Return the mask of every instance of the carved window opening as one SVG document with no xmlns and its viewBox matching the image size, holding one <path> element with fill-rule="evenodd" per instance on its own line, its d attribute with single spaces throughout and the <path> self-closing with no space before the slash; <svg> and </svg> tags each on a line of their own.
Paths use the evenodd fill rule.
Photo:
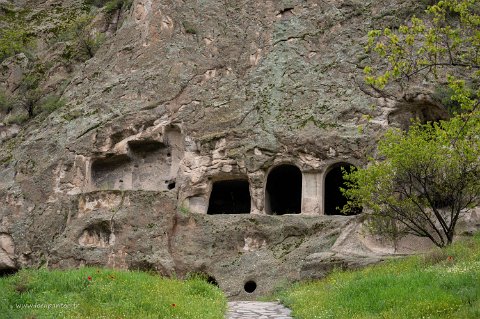
<svg viewBox="0 0 480 319">
<path fill-rule="evenodd" d="M 128 190 L 175 191 L 178 187 L 175 183 L 181 161 L 185 152 L 184 137 L 179 127 L 171 125 L 166 127 L 163 136 L 158 135 L 141 137 L 125 141 L 129 136 L 135 135 L 134 131 L 128 130 L 114 133 L 110 137 L 112 150 L 115 150 L 116 154 L 108 152 L 101 157 L 92 159 L 91 170 L 91 185 L 93 189 L 110 190 Z M 144 123 L 150 126 L 154 123 Z"/>
<path fill-rule="evenodd" d="M 175 182 L 175 175 L 172 175 L 172 167 L 176 163 L 172 163 L 172 158 L 171 154 L 172 150 L 170 146 L 160 142 L 151 140 L 128 141 L 128 152 L 125 154 L 114 155 L 95 159 L 92 164 L 91 168 L 92 174 L 92 183 L 97 189 L 108 190 L 114 189 L 127 190 L 132 189 L 137 190 L 172 190 L 176 187 Z"/>
<path fill-rule="evenodd" d="M 92 173 L 92 178 L 97 188 L 102 189 L 122 189 L 123 184 L 126 176 L 130 174 L 131 170 L 131 166 L 132 160 L 128 155 L 116 155 L 108 157 L 97 159 L 93 162 L 91 167 Z"/>
<path fill-rule="evenodd" d="M 266 206 L 265 206 L 267 214 L 277 215 L 290 214 L 297 214 L 301 213 L 302 183 L 302 174 L 299 168 L 293 165 L 281 165 L 274 168 L 268 175 L 265 194 L 266 196 Z"/>
<path fill-rule="evenodd" d="M 221 181 L 217 181 L 213 183 L 212 191 L 210 196 L 207 214 L 249 214 L 251 207 L 251 200 L 249 188 L 249 184 L 247 180 L 225 180 Z"/>
<path fill-rule="evenodd" d="M 326 215 L 355 215 L 361 213 L 362 209 L 360 208 L 355 208 L 346 214 L 343 214 L 341 211 L 344 206 L 347 202 L 347 198 L 343 194 L 339 188 L 346 188 L 345 182 L 342 170 L 350 171 L 351 166 L 355 169 L 355 166 L 348 163 L 338 163 L 329 169 L 326 175 L 324 187 L 325 187 L 324 207 L 324 211 Z"/>
</svg>

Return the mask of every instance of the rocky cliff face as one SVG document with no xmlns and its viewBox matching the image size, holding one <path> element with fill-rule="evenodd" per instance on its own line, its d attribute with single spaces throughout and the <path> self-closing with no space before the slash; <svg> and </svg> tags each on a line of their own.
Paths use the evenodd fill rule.
<svg viewBox="0 0 480 319">
<path fill-rule="evenodd" d="M 0 180 L 0 270 L 47 264 L 51 267 L 73 267 L 88 265 L 154 270 L 166 275 L 208 272 L 231 297 L 244 298 L 271 291 L 285 282 L 322 276 L 334 267 L 355 267 L 380 260 L 394 251 L 366 236 L 361 230 L 361 216 L 335 216 L 335 203 L 326 204 L 332 198 L 337 198 L 338 178 L 328 174 L 347 164 L 362 165 L 375 148 L 376 141 L 385 129 L 392 125 L 404 125 L 405 119 L 415 114 L 428 117 L 431 112 L 439 112 L 433 102 L 422 94 L 403 104 L 373 98 L 362 92 L 362 69 L 369 61 L 363 49 L 368 29 L 397 25 L 425 5 L 414 1 L 328 1 L 306 0 L 250 1 L 181 1 L 135 0 L 122 19 L 123 23 L 107 40 L 92 58 L 76 68 L 62 96 L 67 105 L 52 113 L 43 121 L 32 121 L 23 127 L 3 126 Z M 252 294 L 245 293 L 243 285 L 250 280 L 256 281 L 258 289 Z M 54 6 L 54 1 L 44 1 L 40 6 Z"/>
</svg>

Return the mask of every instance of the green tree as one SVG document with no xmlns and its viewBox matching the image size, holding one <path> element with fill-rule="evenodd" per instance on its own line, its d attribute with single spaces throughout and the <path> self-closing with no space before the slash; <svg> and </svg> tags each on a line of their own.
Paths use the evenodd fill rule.
<svg viewBox="0 0 480 319">
<path fill-rule="evenodd" d="M 23 77 L 16 94 L 16 104 L 23 108 L 28 114 L 29 119 L 30 118 L 34 117 L 36 108 L 41 97 L 41 93 L 39 88 L 39 84 L 41 79 L 41 73 L 35 70 L 29 73 Z"/>
<path fill-rule="evenodd" d="M 390 129 L 379 144 L 377 159 L 371 158 L 366 168 L 344 174 L 349 187 L 343 190 L 349 201 L 344 211 L 360 205 L 365 208 L 368 222 L 372 231 L 394 237 L 410 234 L 428 238 L 436 245 L 442 247 L 452 243 L 455 229 L 461 214 L 480 204 L 480 114 L 478 110 L 480 91 L 479 87 L 480 69 L 480 9 L 478 0 L 447 0 L 439 1 L 427 9 L 425 19 L 413 17 L 409 23 L 396 29 L 374 30 L 370 32 L 367 48 L 376 67 L 370 66 L 365 67 L 365 80 L 376 94 L 398 99 L 398 92 L 403 92 L 413 84 L 426 83 L 449 86 L 449 100 L 458 105 L 458 111 L 454 111 L 450 120 L 424 124 L 413 123 L 407 132 Z"/>
<path fill-rule="evenodd" d="M 435 245 L 442 247 L 452 243 L 455 227 L 461 214 L 480 203 L 480 133 L 480 118 L 478 113 L 474 115 L 469 114 L 469 121 L 460 115 L 448 121 L 430 124 L 413 124 L 407 132 L 392 130 L 388 132 L 378 146 L 378 156 L 384 160 L 370 159 L 369 165 L 365 168 L 354 171 L 346 175 L 348 187 L 344 191 L 350 200 L 344 210 L 348 211 L 352 207 L 360 205 L 368 209 L 366 213 L 371 229 L 375 232 L 394 237 L 410 234 L 429 238 Z"/>
<path fill-rule="evenodd" d="M 84 14 L 71 21 L 64 27 L 64 32 L 60 35 L 60 40 L 67 42 L 67 46 L 63 54 L 64 58 L 68 60 L 75 59 L 80 61 L 84 61 L 92 58 L 105 39 L 104 35 L 101 33 L 96 33 L 92 30 L 91 25 L 94 16 L 88 14 Z"/>
<path fill-rule="evenodd" d="M 375 90 L 380 93 L 388 93 L 383 90 L 391 86 L 393 90 L 404 89 L 413 83 L 429 81 L 442 84 L 455 85 L 455 81 L 462 81 L 466 84 L 465 88 L 476 91 L 476 97 L 479 93 L 480 63 L 480 2 L 476 0 L 445 0 L 429 7 L 426 11 L 427 17 L 423 19 L 413 17 L 409 23 L 394 30 L 387 28 L 383 30 L 373 30 L 369 32 L 367 50 L 373 60 L 372 66 L 365 67 L 366 81 Z M 472 92 L 464 92 L 459 93 L 470 96 Z"/>
</svg>

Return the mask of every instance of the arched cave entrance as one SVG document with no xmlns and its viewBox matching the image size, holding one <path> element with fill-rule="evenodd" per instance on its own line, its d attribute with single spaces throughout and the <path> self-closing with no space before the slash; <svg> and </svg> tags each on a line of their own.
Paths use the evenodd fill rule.
<svg viewBox="0 0 480 319">
<path fill-rule="evenodd" d="M 302 174 L 299 168 L 293 165 L 284 164 L 276 167 L 269 173 L 267 180 L 265 196 L 265 207 L 267 214 L 279 215 L 288 214 L 297 214 L 301 213 L 302 183 Z"/>
<path fill-rule="evenodd" d="M 247 180 L 226 180 L 222 181 L 217 181 L 213 183 L 212 191 L 210 196 L 207 214 L 249 214 L 251 207 L 251 199 L 249 189 L 249 184 Z"/>
<path fill-rule="evenodd" d="M 330 167 L 325 177 L 324 190 L 325 188 L 324 199 L 324 211 L 325 215 L 344 215 L 341 211 L 343 207 L 347 202 L 347 200 L 340 190 L 340 188 L 345 188 L 344 179 L 342 169 L 349 171 L 351 168 L 355 169 L 355 166 L 348 163 L 338 163 Z M 361 213 L 361 207 L 350 210 L 346 215 L 355 215 Z"/>
</svg>

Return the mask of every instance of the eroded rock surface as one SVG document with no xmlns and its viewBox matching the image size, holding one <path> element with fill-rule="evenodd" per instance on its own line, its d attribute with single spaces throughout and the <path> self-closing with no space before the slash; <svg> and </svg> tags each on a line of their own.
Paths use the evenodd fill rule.
<svg viewBox="0 0 480 319">
<path fill-rule="evenodd" d="M 0 184 L 0 269 L 35 266 L 66 267 L 92 265 L 132 269 L 154 270 L 165 275 L 185 275 L 189 272 L 203 272 L 215 278 L 231 298 L 246 299 L 269 292 L 288 281 L 321 277 L 336 267 L 358 267 L 381 260 L 394 253 L 388 245 L 365 236 L 361 228 L 361 216 L 338 216 L 325 209 L 326 176 L 340 165 L 362 165 L 375 148 L 378 137 L 391 125 L 403 126 L 405 116 L 419 112 L 426 117 L 441 114 L 428 98 L 412 97 L 412 103 L 423 104 L 420 111 L 412 106 L 374 99 L 361 91 L 362 69 L 368 62 L 364 49 L 367 31 L 373 28 L 396 25 L 423 7 L 417 1 L 318 1 L 314 0 L 262 1 L 177 1 L 135 0 L 120 26 L 93 58 L 78 68 L 63 96 L 68 105 L 50 114 L 45 121 L 33 121 L 23 128 L 0 126 L 1 157 Z M 247 214 L 208 214 L 213 185 L 224 180 L 248 182 L 249 203 L 234 192 L 241 187 L 226 183 L 233 190 L 214 201 L 220 210 L 247 206 Z M 282 165 L 296 168 L 301 177 L 295 191 L 275 195 L 266 187 L 271 171 Z M 291 193 L 300 194 L 299 205 L 285 211 L 293 214 L 277 216 L 274 202 Z M 245 292 L 246 281 L 254 281 L 257 287 L 254 293 Z M 274 184 L 282 184 L 281 176 Z"/>
</svg>

